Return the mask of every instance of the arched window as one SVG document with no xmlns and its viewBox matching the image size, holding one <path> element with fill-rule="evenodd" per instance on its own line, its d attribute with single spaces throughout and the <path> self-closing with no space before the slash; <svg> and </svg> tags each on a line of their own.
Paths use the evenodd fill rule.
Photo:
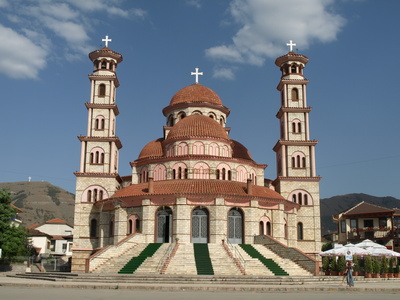
<svg viewBox="0 0 400 300">
<path fill-rule="evenodd" d="M 292 122 L 292 133 L 301 133 L 302 130 L 301 125 L 301 121 L 298 119 L 294 119 Z"/>
<path fill-rule="evenodd" d="M 97 236 L 97 221 L 96 219 L 92 219 L 90 223 L 90 238 L 96 238 Z"/>
<path fill-rule="evenodd" d="M 297 203 L 301 205 L 313 205 L 312 197 L 311 196 L 307 191 L 298 189 L 300 190 L 295 190 L 291 192 L 288 198 L 288 200 L 290 200 L 295 203 Z"/>
<path fill-rule="evenodd" d="M 107 67 L 107 62 L 103 60 L 101 63 L 101 69 L 106 69 Z"/>
<path fill-rule="evenodd" d="M 296 65 L 292 65 L 291 68 L 291 73 L 297 73 L 297 69 Z"/>
<path fill-rule="evenodd" d="M 178 115 L 178 119 L 181 120 L 186 117 L 186 116 L 185 112 L 180 112 Z"/>
<path fill-rule="evenodd" d="M 182 142 L 182 143 L 179 144 L 177 148 L 178 154 L 179 155 L 187 155 L 188 153 L 188 147 L 187 143 Z"/>
<path fill-rule="evenodd" d="M 128 221 L 128 234 L 131 234 L 142 231 L 141 230 L 140 223 L 140 219 L 138 215 L 134 214 L 134 215 L 129 216 Z"/>
<path fill-rule="evenodd" d="M 97 116 L 95 120 L 95 130 L 104 130 L 105 126 L 105 120 L 104 116 Z"/>
<path fill-rule="evenodd" d="M 304 236 L 303 238 L 303 225 L 300 221 L 297 225 L 297 239 L 299 240 L 303 240 Z"/>
<path fill-rule="evenodd" d="M 108 198 L 108 194 L 106 190 L 103 187 L 99 186 L 90 186 L 83 192 L 81 201 L 84 202 L 94 202 Z"/>
<path fill-rule="evenodd" d="M 222 145 L 221 152 L 221 156 L 225 157 L 229 157 L 229 150 L 227 146 L 225 144 L 223 147 Z"/>
<path fill-rule="evenodd" d="M 167 126 L 173 126 L 174 124 L 174 120 L 173 115 L 171 115 L 168 117 Z"/>
<path fill-rule="evenodd" d="M 157 165 L 156 166 L 154 169 L 154 181 L 165 180 L 166 180 L 166 169 L 165 165 L 161 164 Z"/>
<path fill-rule="evenodd" d="M 238 165 L 237 170 L 236 180 L 240 182 L 247 182 L 248 175 L 247 171 L 244 166 L 239 166 Z"/>
<path fill-rule="evenodd" d="M 299 92 L 297 88 L 293 88 L 291 91 L 291 97 L 292 99 L 291 98 L 292 101 L 299 100 Z"/>
<path fill-rule="evenodd" d="M 205 153 L 204 148 L 204 144 L 201 142 L 195 142 L 193 145 L 193 151 L 192 149 L 193 154 L 203 154 Z"/>
<path fill-rule="evenodd" d="M 140 183 L 143 183 L 148 182 L 148 169 L 147 167 L 143 167 L 140 172 Z"/>
<path fill-rule="evenodd" d="M 206 163 L 202 162 L 201 162 L 194 165 L 194 179 L 209 179 L 209 167 Z"/>
<path fill-rule="evenodd" d="M 211 143 L 209 146 L 209 155 L 218 156 L 219 154 L 219 148 L 218 144 L 214 143 Z"/>
<path fill-rule="evenodd" d="M 103 149 L 99 147 L 96 147 L 92 149 L 90 155 L 90 163 L 93 164 L 104 164 L 104 160 L 105 154 Z"/>
<path fill-rule="evenodd" d="M 304 153 L 299 151 L 297 151 L 292 154 L 292 168 L 306 168 L 306 158 Z"/>
<path fill-rule="evenodd" d="M 231 175 L 231 170 L 229 165 L 224 163 L 222 163 L 217 166 L 217 173 L 218 177 L 215 179 L 226 180 L 232 180 L 230 179 Z"/>
<path fill-rule="evenodd" d="M 104 97 L 106 94 L 106 88 L 105 84 L 100 84 L 98 88 L 98 93 L 99 97 Z"/>
<path fill-rule="evenodd" d="M 271 222 L 268 221 L 266 225 L 267 233 L 267 235 L 271 236 L 272 231 L 271 226 Z"/>
<path fill-rule="evenodd" d="M 172 179 L 187 179 L 187 173 L 188 175 L 187 168 L 186 164 L 180 162 L 178 163 L 177 163 L 172 167 L 173 177 Z"/>
<path fill-rule="evenodd" d="M 223 116 L 221 116 L 220 119 L 220 125 L 224 126 L 225 124 L 225 120 Z"/>
</svg>

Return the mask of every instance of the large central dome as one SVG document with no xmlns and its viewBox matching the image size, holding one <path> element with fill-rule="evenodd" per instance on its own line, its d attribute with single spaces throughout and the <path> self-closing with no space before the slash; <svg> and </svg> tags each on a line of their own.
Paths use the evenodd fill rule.
<svg viewBox="0 0 400 300">
<path fill-rule="evenodd" d="M 202 85 L 197 83 L 183 88 L 174 95 L 170 101 L 170 105 L 174 105 L 179 103 L 196 102 L 206 102 L 215 104 L 222 105 L 222 102 L 218 95 L 212 90 Z"/>
<path fill-rule="evenodd" d="M 167 139 L 172 139 L 191 138 L 195 137 L 202 138 L 213 138 L 229 140 L 228 134 L 224 128 L 216 121 L 208 117 L 200 115 L 194 115 L 186 117 L 173 126 L 168 135 Z"/>
</svg>

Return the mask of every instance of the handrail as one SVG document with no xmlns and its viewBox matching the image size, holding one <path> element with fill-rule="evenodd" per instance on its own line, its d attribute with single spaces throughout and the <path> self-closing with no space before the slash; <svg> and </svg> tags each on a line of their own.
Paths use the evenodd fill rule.
<svg viewBox="0 0 400 300">
<path fill-rule="evenodd" d="M 162 257 L 158 263 L 157 268 L 157 273 L 160 273 L 165 263 L 170 256 L 175 246 L 175 243 L 170 243 L 170 244 L 164 253 Z"/>
<path fill-rule="evenodd" d="M 237 248 L 231 243 L 230 242 L 227 236 L 225 236 L 226 245 L 227 245 L 231 252 L 234 258 L 238 260 L 238 261 L 243 267 L 245 270 L 246 261 L 241 254 Z"/>
</svg>

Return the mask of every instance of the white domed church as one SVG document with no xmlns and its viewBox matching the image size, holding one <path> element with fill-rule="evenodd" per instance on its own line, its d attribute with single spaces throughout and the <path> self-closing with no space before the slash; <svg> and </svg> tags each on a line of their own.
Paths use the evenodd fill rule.
<svg viewBox="0 0 400 300">
<path fill-rule="evenodd" d="M 72 272 L 96 272 L 104 263 L 118 257 L 139 255 L 149 245 L 157 244 L 153 257 L 169 256 L 168 263 L 182 249 L 204 244 L 212 257 L 214 252 L 227 252 L 227 258 L 237 245 L 273 244 L 293 249 L 311 257 L 320 250 L 320 219 L 319 186 L 320 177 L 316 175 L 315 148 L 317 141 L 310 139 L 309 113 L 312 109 L 307 106 L 306 88 L 308 81 L 302 74 L 309 58 L 291 51 L 275 60 L 276 65 L 280 68 L 281 76 L 278 88 L 281 106 L 276 116 L 279 120 L 280 138 L 273 149 L 276 153 L 277 165 L 277 176 L 273 181 L 263 177 L 266 165 L 255 162 L 245 146 L 229 137 L 229 108 L 225 106 L 216 92 L 198 83 L 198 68 L 194 74 L 197 82 L 179 90 L 162 111 L 165 119 L 162 136 L 145 145 L 135 161 L 131 162 L 132 174 L 122 177 L 118 172 L 118 157 L 122 144 L 115 132 L 116 120 L 119 112 L 116 100 L 116 89 L 119 85 L 116 69 L 122 61 L 122 55 L 110 49 L 106 43 L 106 47 L 89 53 L 89 57 L 94 65 L 94 71 L 89 77 L 91 83 L 90 102 L 86 104 L 88 115 L 87 136 L 78 136 L 81 144 L 80 171 L 75 173 L 77 179 L 76 190 Z M 158 261 L 157 265 L 164 264 L 164 270 L 179 273 L 183 271 Z M 218 270 L 218 259 L 214 259 L 214 270 Z M 116 266 L 116 272 L 125 265 Z"/>
</svg>

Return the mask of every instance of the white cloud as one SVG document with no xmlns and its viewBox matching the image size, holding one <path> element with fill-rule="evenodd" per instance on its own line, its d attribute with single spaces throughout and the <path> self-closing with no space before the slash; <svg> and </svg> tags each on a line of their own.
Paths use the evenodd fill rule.
<svg viewBox="0 0 400 300">
<path fill-rule="evenodd" d="M 233 80 L 235 79 L 235 75 L 233 69 L 229 68 L 216 68 L 215 70 L 214 68 L 213 77 L 215 78 L 222 79 Z"/>
<path fill-rule="evenodd" d="M 0 0 L 0 8 L 4 8 L 8 6 L 8 4 L 7 0 Z"/>
<path fill-rule="evenodd" d="M 86 58 L 86 54 L 92 50 L 90 34 L 100 22 L 105 22 L 105 16 L 127 19 L 143 19 L 148 15 L 145 10 L 138 8 L 131 8 L 131 2 L 124 0 L 24 0 L 0 0 L 0 19 L 0 24 L 2 31 L 0 35 L 3 39 L 7 39 L 7 43 L 0 45 L 0 72 L 12 78 L 37 78 L 39 73 L 46 65 L 46 61 L 52 61 L 60 59 L 60 55 L 64 55 L 63 59 L 70 60 L 82 59 Z M 5 26 L 7 20 L 11 25 L 12 29 Z M 130 3 L 122 6 L 122 2 Z"/>
<path fill-rule="evenodd" d="M 232 38 L 232 43 L 228 45 L 221 45 L 206 49 L 205 53 L 207 57 L 219 61 L 242 63 L 261 66 L 268 57 L 273 58 L 287 51 L 286 44 L 290 39 L 297 43 L 297 47 L 301 49 L 306 49 L 314 42 L 330 42 L 335 40 L 338 34 L 345 24 L 345 19 L 339 15 L 334 13 L 330 10 L 335 0 L 309 0 L 305 1 L 293 0 L 233 0 L 230 5 L 229 12 L 236 24 L 239 24 L 240 28 Z"/>
<path fill-rule="evenodd" d="M 201 8 L 201 4 L 200 0 L 187 0 L 186 3 L 186 4 L 190 6 L 194 6 L 195 8 L 199 9 Z"/>
<path fill-rule="evenodd" d="M 8 42 L 4 43 L 0 43 L 0 72 L 3 73 L 12 78 L 18 79 L 29 78 L 33 79 L 38 77 L 38 73 L 46 67 L 46 58 L 47 54 L 46 50 L 36 45 L 26 37 L 9 28 L 5 27 L 0 24 L 0 36 Z"/>
</svg>

